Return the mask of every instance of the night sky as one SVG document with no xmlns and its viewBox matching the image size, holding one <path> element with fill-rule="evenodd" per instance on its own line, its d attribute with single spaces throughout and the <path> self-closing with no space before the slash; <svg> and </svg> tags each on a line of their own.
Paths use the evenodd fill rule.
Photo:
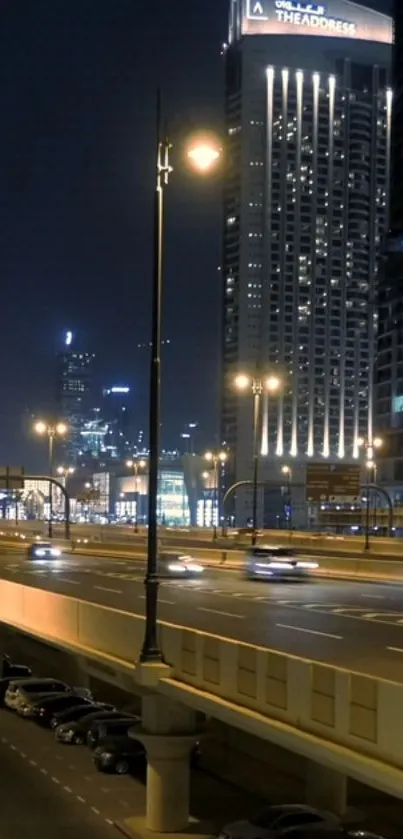
<svg viewBox="0 0 403 839">
<path fill-rule="evenodd" d="M 2 115 L 0 138 L 0 252 L 2 361 L 0 379 L 0 464 L 21 464 L 38 469 L 42 447 L 27 434 L 29 413 L 50 410 L 55 390 L 55 356 L 65 328 L 75 331 L 78 348 L 97 353 L 101 377 L 105 384 L 129 383 L 134 389 L 135 416 L 144 424 L 147 406 L 148 351 L 137 346 L 149 341 L 155 93 L 158 85 L 163 87 L 164 111 L 174 137 L 182 138 L 186 130 L 208 125 L 221 130 L 223 66 L 219 48 L 227 33 L 227 0 L 163 0 L 3 0 L 0 21 L 0 98 Z M 203 180 L 186 172 L 179 158 L 167 201 L 164 336 L 171 341 L 164 351 L 163 444 L 178 445 L 182 422 L 200 421 L 200 445 L 214 444 L 217 427 L 220 308 L 220 179 Z M 367 4 L 386 12 L 391 10 L 387 0 Z"/>
</svg>

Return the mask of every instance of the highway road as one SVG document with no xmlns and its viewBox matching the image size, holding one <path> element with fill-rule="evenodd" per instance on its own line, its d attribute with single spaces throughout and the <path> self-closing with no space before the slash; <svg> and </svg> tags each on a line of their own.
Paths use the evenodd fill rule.
<svg viewBox="0 0 403 839">
<path fill-rule="evenodd" d="M 238 572 L 206 570 L 200 580 L 161 581 L 159 596 L 159 619 L 247 642 L 366 673 L 403 682 L 403 585 L 313 580 L 294 584 L 245 581 Z M 66 557 L 57 565 L 46 562 L 40 565 L 14 553 L 0 556 L 0 576 L 7 579 L 100 603 L 115 608 L 142 614 L 144 610 L 144 567 L 140 562 L 80 556 Z"/>
</svg>

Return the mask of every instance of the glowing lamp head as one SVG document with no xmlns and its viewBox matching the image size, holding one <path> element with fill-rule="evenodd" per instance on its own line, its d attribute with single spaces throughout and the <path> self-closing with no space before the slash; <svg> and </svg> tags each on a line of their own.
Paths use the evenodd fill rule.
<svg viewBox="0 0 403 839">
<path fill-rule="evenodd" d="M 217 163 L 221 155 L 221 149 L 214 143 L 206 139 L 201 139 L 194 141 L 187 151 L 187 156 L 193 168 L 203 173 L 211 170 Z"/>
<path fill-rule="evenodd" d="M 58 422 L 56 426 L 56 433 L 60 436 L 61 436 L 65 435 L 67 431 L 67 427 L 65 423 L 61 422 Z"/>
<path fill-rule="evenodd" d="M 45 434 L 47 430 L 47 426 L 45 422 L 41 421 L 39 421 L 35 423 L 34 429 L 37 433 L 41 435 Z"/>
<path fill-rule="evenodd" d="M 141 469 L 145 468 L 147 464 L 145 460 L 143 459 L 142 459 L 138 461 L 138 464 Z"/>
<path fill-rule="evenodd" d="M 214 460 L 214 456 L 212 452 L 210 451 L 209 451 L 205 453 L 205 460 L 209 461 L 207 462 L 211 462 Z"/>
<path fill-rule="evenodd" d="M 225 463 L 227 459 L 227 454 L 224 452 L 220 452 L 218 457 L 220 462 L 223 463 Z"/>
<path fill-rule="evenodd" d="M 126 463 L 126 465 L 128 468 L 132 468 L 134 465 L 134 461 L 132 460 L 127 460 Z"/>
<path fill-rule="evenodd" d="M 266 386 L 266 390 L 271 393 L 275 393 L 279 391 L 281 387 L 281 380 L 276 376 L 269 376 L 266 380 L 265 384 Z"/>
<path fill-rule="evenodd" d="M 291 469 L 288 465 L 284 465 L 283 467 L 282 465 L 282 473 L 285 475 L 291 475 Z"/>
<path fill-rule="evenodd" d="M 373 440 L 373 445 L 375 449 L 379 449 L 381 448 L 383 444 L 383 440 L 381 438 L 377 437 Z"/>
<path fill-rule="evenodd" d="M 250 387 L 251 381 L 250 377 L 245 374 L 238 374 L 235 378 L 234 382 L 237 389 L 241 391 L 245 391 L 246 390 Z"/>
</svg>

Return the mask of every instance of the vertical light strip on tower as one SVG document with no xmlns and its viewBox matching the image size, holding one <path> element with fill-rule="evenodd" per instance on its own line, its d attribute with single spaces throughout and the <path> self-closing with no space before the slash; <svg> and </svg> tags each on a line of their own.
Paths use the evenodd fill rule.
<svg viewBox="0 0 403 839">
<path fill-rule="evenodd" d="M 313 234 L 311 238 L 312 244 L 311 250 L 310 291 L 310 298 L 311 314 L 309 332 L 309 364 L 308 368 L 309 382 L 308 413 L 308 431 L 307 454 L 310 458 L 314 455 L 315 445 L 314 420 L 315 412 L 316 372 L 315 368 L 316 318 L 316 238 Z M 312 181 L 311 217 L 314 221 L 317 216 L 317 200 L 318 180 L 316 176 L 318 165 L 318 145 L 319 111 L 320 73 L 314 72 L 312 77 L 313 91 L 313 113 L 312 136 L 313 140 L 312 155 L 312 166 L 307 175 Z"/>
<path fill-rule="evenodd" d="M 280 205 L 280 263 L 279 286 L 279 359 L 281 365 L 285 370 L 285 288 L 286 266 L 286 225 L 287 183 L 285 176 L 281 182 Z M 288 104 L 289 72 L 287 68 L 282 68 L 282 131 L 281 154 L 280 171 L 285 173 L 287 169 L 287 157 L 288 147 L 287 138 Z M 276 454 L 282 457 L 284 450 L 284 398 L 282 393 L 279 400 Z"/>
<path fill-rule="evenodd" d="M 270 345 L 270 295 L 272 267 L 272 179 L 273 157 L 273 124 L 274 102 L 274 90 L 275 72 L 272 66 L 266 68 L 266 104 L 265 137 L 264 183 L 263 202 L 263 216 L 264 220 L 263 243 L 262 298 L 262 312 L 261 323 L 262 333 L 260 339 L 262 362 L 272 362 L 269 349 Z M 263 397 L 263 406 L 261 452 L 261 456 L 267 456 L 269 452 L 269 435 L 270 431 L 269 418 L 269 399 L 266 392 Z"/>
<path fill-rule="evenodd" d="M 326 273 L 326 290 L 324 300 L 326 318 L 325 323 L 325 355 L 324 378 L 324 416 L 323 449 L 322 453 L 324 457 L 329 457 L 330 451 L 330 409 L 331 377 L 331 285 L 332 263 L 331 257 L 332 249 L 333 194 L 334 137 L 335 91 L 336 81 L 334 76 L 330 76 L 328 81 L 329 87 L 329 122 L 328 145 L 328 185 L 327 190 L 328 204 L 327 208 L 326 251 L 327 260 Z"/>
<path fill-rule="evenodd" d="M 290 454 L 294 457 L 298 455 L 298 408 L 300 392 L 299 361 L 299 305 L 300 301 L 299 286 L 300 253 L 301 249 L 301 159 L 303 104 L 303 74 L 302 70 L 297 70 L 295 75 L 296 83 L 296 148 L 295 171 L 295 195 L 294 199 L 295 213 L 295 241 L 296 245 L 294 253 L 293 296 L 292 367 L 292 417 Z"/>
</svg>

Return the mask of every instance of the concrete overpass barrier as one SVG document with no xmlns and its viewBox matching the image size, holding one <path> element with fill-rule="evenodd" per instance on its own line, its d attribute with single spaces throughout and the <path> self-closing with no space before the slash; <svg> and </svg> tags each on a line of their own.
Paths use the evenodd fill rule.
<svg viewBox="0 0 403 839">
<path fill-rule="evenodd" d="M 211 634 L 161 622 L 160 639 L 166 660 L 173 667 L 169 677 L 161 683 L 161 690 L 173 694 L 176 700 L 208 713 L 231 724 L 311 758 L 393 794 L 403 797 L 403 685 L 370 677 L 280 653 L 263 647 L 255 647 Z M 0 620 L 17 628 L 88 658 L 95 657 L 127 670 L 138 660 L 144 625 L 144 617 L 0 579 Z M 361 756 L 355 763 L 351 755 Z"/>
</svg>

